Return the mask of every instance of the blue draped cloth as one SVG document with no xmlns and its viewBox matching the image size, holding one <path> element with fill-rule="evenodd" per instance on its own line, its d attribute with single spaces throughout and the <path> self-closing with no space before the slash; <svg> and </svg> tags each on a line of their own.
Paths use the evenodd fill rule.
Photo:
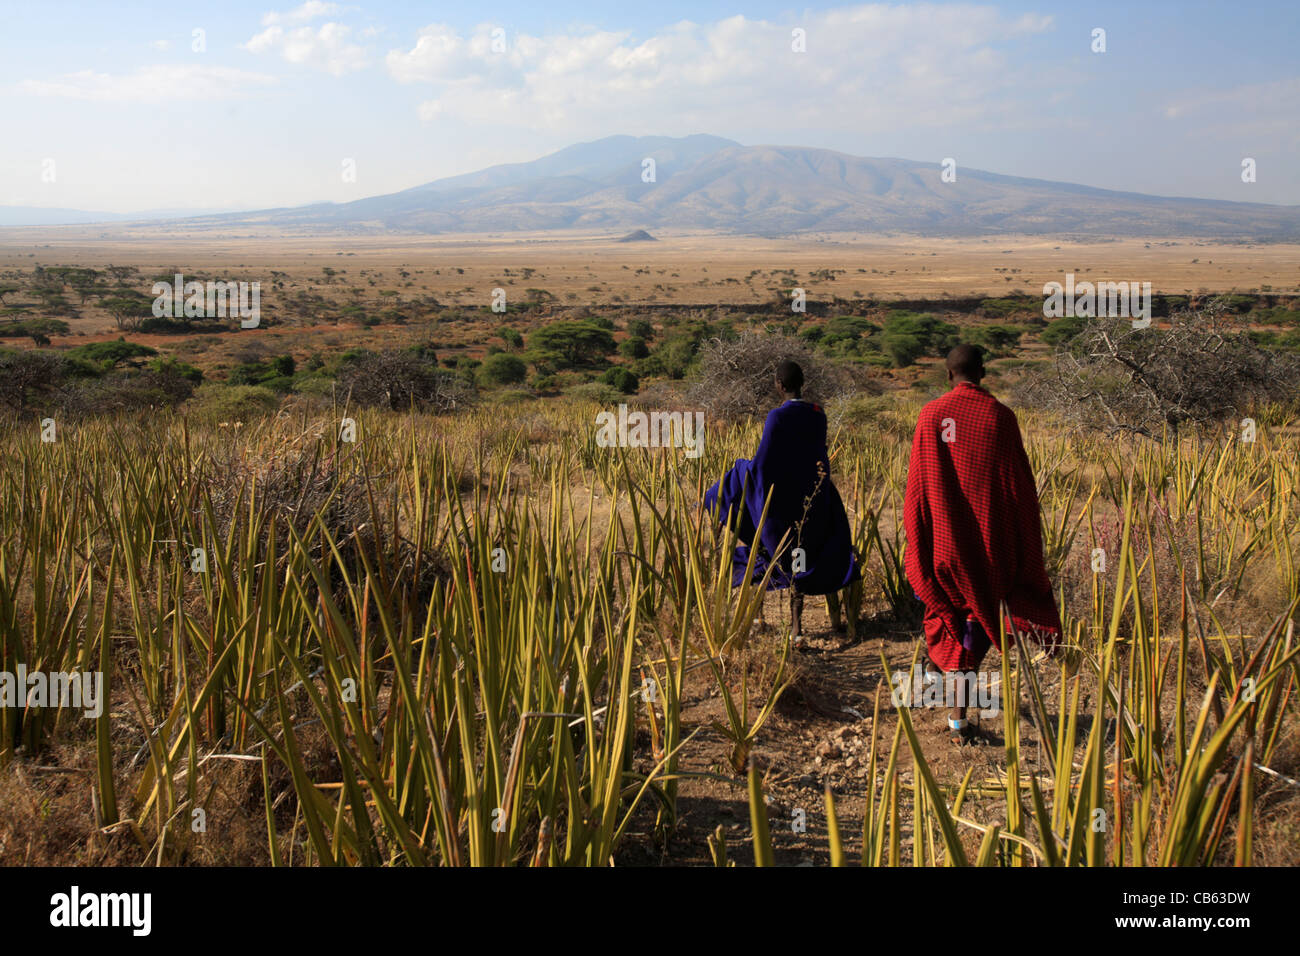
<svg viewBox="0 0 1300 956">
<path fill-rule="evenodd" d="M 793 583 L 799 593 L 809 595 L 827 594 L 840 590 L 859 578 L 860 571 L 844 506 L 831 478 L 827 446 L 827 419 L 821 408 L 810 402 L 791 399 L 768 414 L 759 448 L 752 459 L 740 459 L 705 493 L 704 504 L 718 519 L 735 529 L 740 542 L 733 557 L 733 587 L 743 583 L 751 549 L 758 548 L 752 580 L 759 581 L 779 549 L 779 559 L 769 580 L 768 589 L 787 589 Z M 772 496 L 760 538 L 755 543 L 755 533 L 769 491 Z M 793 549 L 802 548 L 801 570 L 794 571 Z M 784 547 L 779 542 L 788 534 Z"/>
</svg>

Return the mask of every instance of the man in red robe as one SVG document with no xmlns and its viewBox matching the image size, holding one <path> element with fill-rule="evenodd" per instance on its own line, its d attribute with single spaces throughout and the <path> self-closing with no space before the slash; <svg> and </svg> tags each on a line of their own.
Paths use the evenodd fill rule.
<svg viewBox="0 0 1300 956">
<path fill-rule="evenodd" d="M 984 375 L 982 352 L 975 346 L 959 345 L 946 358 L 952 390 L 926 405 L 920 413 L 910 458 L 905 499 L 905 568 L 910 583 L 925 607 L 924 626 L 930 672 L 976 672 L 989 646 L 1000 641 L 999 612 L 1004 602 L 1016 630 L 1032 636 L 1052 654 L 1060 643 L 1062 626 L 1044 564 L 1039 505 L 1035 482 L 1014 413 L 979 385 Z M 955 742 L 971 739 L 963 705 L 952 707 L 948 723 Z"/>
</svg>

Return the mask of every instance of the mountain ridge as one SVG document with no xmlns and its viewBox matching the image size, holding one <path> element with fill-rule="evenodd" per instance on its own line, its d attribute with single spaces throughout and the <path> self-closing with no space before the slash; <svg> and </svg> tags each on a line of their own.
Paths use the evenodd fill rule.
<svg viewBox="0 0 1300 956">
<path fill-rule="evenodd" d="M 166 227 L 187 226 L 199 231 L 263 224 L 312 232 L 436 234 L 577 230 L 623 233 L 632 230 L 698 230 L 747 235 L 794 235 L 811 232 L 901 233 L 958 237 L 1001 234 L 1056 234 L 1154 238 L 1180 236 L 1259 241 L 1300 240 L 1300 207 L 1185 197 L 1163 197 L 957 167 L 955 182 L 942 181 L 940 164 L 895 158 L 869 158 L 818 148 L 762 144 L 750 146 L 706 133 L 683 137 L 615 136 L 573 145 L 528 162 L 497 165 L 382 195 L 347 201 L 167 220 Z M 653 160 L 654 181 L 644 182 L 649 160 Z"/>
</svg>

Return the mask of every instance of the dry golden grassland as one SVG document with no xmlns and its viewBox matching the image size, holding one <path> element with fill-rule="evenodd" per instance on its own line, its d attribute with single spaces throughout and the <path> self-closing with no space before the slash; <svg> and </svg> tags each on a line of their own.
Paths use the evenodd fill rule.
<svg viewBox="0 0 1300 956">
<path fill-rule="evenodd" d="M 266 288 L 272 270 L 287 273 L 291 282 L 316 286 L 325 267 L 348 271 L 334 286 L 363 285 L 362 269 L 385 287 L 438 297 L 441 302 L 465 306 L 487 305 L 494 286 L 522 294 L 528 287 L 546 288 L 560 303 L 592 307 L 632 302 L 671 304 L 757 304 L 790 287 L 789 269 L 813 299 L 924 298 L 1041 294 L 1043 284 L 1071 272 L 1082 278 L 1151 282 L 1154 292 L 1170 294 L 1260 290 L 1295 292 L 1300 286 L 1300 246 L 1280 244 L 1213 243 L 1195 239 L 1167 240 L 1065 241 L 1029 236 L 963 240 L 857 237 L 837 234 L 819 238 L 777 239 L 664 234 L 653 242 L 621 243 L 610 237 L 545 235 L 298 238 L 276 234 L 217 238 L 185 236 L 96 241 L 85 226 L 49 229 L 0 228 L 0 272 L 40 263 L 84 266 L 133 265 L 149 275 L 174 266 L 215 276 L 260 278 Z"/>
<path fill-rule="evenodd" d="M 792 652 L 782 598 L 729 586 L 728 542 L 697 509 L 700 488 L 756 442 L 758 425 L 709 428 L 705 456 L 595 445 L 592 407 L 560 399 L 484 409 L 452 418 L 359 413 L 357 443 L 342 443 L 331 413 L 305 407 L 238 428 L 189 425 L 178 415 L 76 425 L 43 445 L 33 425 L 5 426 L 0 459 L 0 618 L 7 663 L 107 673 L 112 695 L 98 720 L 58 710 L 1 710 L 0 859 L 10 863 L 609 863 L 751 861 L 768 843 L 752 848 L 746 769 L 764 792 L 774 861 L 1020 864 L 1295 863 L 1300 757 L 1295 714 L 1299 446 L 1294 433 L 1264 421 L 1258 442 L 1117 443 L 1067 436 L 1027 412 L 1028 447 L 1040 483 L 1047 553 L 1080 669 L 1015 654 L 985 663 L 1008 705 L 982 721 L 983 745 L 957 751 L 947 742 L 941 711 L 894 709 L 887 673 L 912 666 L 919 636 L 900 571 L 899 516 L 914 400 L 903 398 L 861 414 L 833 437 L 834 468 L 868 572 L 862 641 L 844 647 L 810 599 L 810 652 Z M 192 571 L 191 548 L 206 549 L 207 571 Z M 1095 547 L 1110 555 L 1107 572 L 1091 571 Z M 828 787 L 841 836 L 827 830 Z"/>
</svg>

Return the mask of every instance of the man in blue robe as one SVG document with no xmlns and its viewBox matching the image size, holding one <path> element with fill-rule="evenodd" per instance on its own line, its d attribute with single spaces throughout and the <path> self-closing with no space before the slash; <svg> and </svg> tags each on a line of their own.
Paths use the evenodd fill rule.
<svg viewBox="0 0 1300 956">
<path fill-rule="evenodd" d="M 803 372 L 795 362 L 783 361 L 776 370 L 776 384 L 786 401 L 768 414 L 759 448 L 752 459 L 738 459 L 719 483 L 710 487 L 704 496 L 704 507 L 734 528 L 741 542 L 733 557 L 733 587 L 743 583 L 752 547 L 758 547 L 752 579 L 759 582 L 776 555 L 776 563 L 768 584 L 769 589 L 790 589 L 794 637 L 801 637 L 802 596 L 826 595 L 834 629 L 841 629 L 838 591 L 852 587 L 849 599 L 850 638 L 855 637 L 857 613 L 861 597 L 861 574 L 844 505 L 832 481 L 827 448 L 827 419 L 820 406 L 802 399 Z M 755 531 L 770 493 L 767 515 L 757 542 Z"/>
</svg>

